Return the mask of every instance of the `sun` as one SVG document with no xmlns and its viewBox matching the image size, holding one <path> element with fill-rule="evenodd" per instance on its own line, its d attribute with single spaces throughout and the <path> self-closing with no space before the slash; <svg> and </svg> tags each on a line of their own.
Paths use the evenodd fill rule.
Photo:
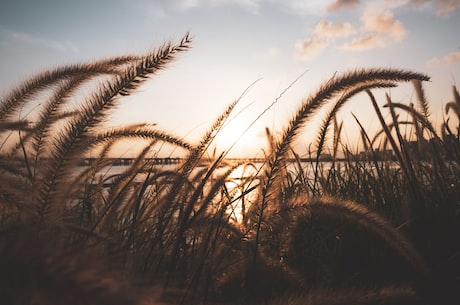
<svg viewBox="0 0 460 305">
<path fill-rule="evenodd" d="M 233 155 L 237 155 L 241 158 L 247 157 L 247 155 L 261 150 L 261 142 L 254 127 L 249 120 L 243 117 L 236 117 L 223 126 L 215 138 L 215 145 L 218 150 L 229 150 Z"/>
<path fill-rule="evenodd" d="M 223 126 L 223 127 L 219 132 L 216 138 L 217 142 L 221 147 L 226 149 L 238 143 L 245 136 L 245 132 L 249 124 L 244 124 L 247 122 L 239 122 L 235 121 L 231 121 Z"/>
</svg>

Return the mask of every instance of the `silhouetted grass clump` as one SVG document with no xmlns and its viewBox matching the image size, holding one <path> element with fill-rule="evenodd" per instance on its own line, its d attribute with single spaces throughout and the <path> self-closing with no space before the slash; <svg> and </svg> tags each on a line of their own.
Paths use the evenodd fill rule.
<svg viewBox="0 0 460 305">
<path fill-rule="evenodd" d="M 242 97 L 227 106 L 196 144 L 162 130 L 151 122 L 102 129 L 112 109 L 190 46 L 191 39 L 187 33 L 178 43 L 169 42 L 148 54 L 110 58 L 87 64 L 67 66 L 44 72 L 25 81 L 3 98 L 0 107 L 0 155 L 0 302 L 6 304 L 155 304 L 165 303 L 200 304 L 206 303 L 271 304 L 456 304 L 460 299 L 460 169 L 460 95 L 454 86 L 454 100 L 446 105 L 446 119 L 441 126 L 433 126 L 422 83 L 430 78 L 417 72 L 395 69 L 358 69 L 333 77 L 304 99 L 280 133 L 266 129 L 268 146 L 262 164 L 228 159 L 226 150 L 219 154 L 211 151 L 215 139 Z M 365 130 L 357 116 L 354 121 L 360 129 L 362 142 L 351 148 L 342 138 L 343 123 L 336 118 L 342 107 L 360 93 L 366 93 L 382 129 L 373 135 Z M 144 145 L 118 175 L 107 175 L 107 169 L 113 166 L 113 148 L 126 139 L 137 139 Z M 417 99 L 417 105 L 395 102 L 387 94 L 384 108 L 378 106 L 374 91 L 396 86 L 402 82 L 412 82 Z M 324 107 L 330 107 L 324 116 L 316 141 L 307 152 L 294 151 L 293 147 L 306 124 Z M 184 156 L 176 166 L 162 167 L 154 164 L 164 143 L 179 149 Z M 365 148 L 361 155 L 355 154 L 358 147 Z M 383 111 L 389 111 L 389 120 L 384 119 Z M 236 177 L 237 170 L 249 173 Z M 92 90 L 91 94 L 83 94 L 81 89 Z M 327 151 L 328 163 L 322 160 Z"/>
</svg>

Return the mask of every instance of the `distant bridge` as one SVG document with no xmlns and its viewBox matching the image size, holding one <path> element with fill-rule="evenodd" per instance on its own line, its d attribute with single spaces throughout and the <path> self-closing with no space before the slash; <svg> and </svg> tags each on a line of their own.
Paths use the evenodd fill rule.
<svg viewBox="0 0 460 305">
<path fill-rule="evenodd" d="M 145 158 L 144 157 L 143 162 L 150 162 L 156 165 L 165 165 L 176 164 L 180 163 L 183 159 L 184 158 L 174 157 L 167 157 L 161 158 L 157 157 L 155 158 Z M 132 164 L 136 159 L 134 158 L 107 158 L 103 160 L 106 161 L 111 161 L 112 166 L 127 166 Z M 99 160 L 98 158 L 84 158 L 80 161 L 79 165 L 84 166 L 89 166 L 93 164 Z"/>
<path fill-rule="evenodd" d="M 179 164 L 186 159 L 179 157 L 156 157 L 154 158 L 144 158 L 141 162 L 157 165 L 168 165 Z M 136 158 L 107 158 L 103 161 L 111 161 L 111 166 L 128 166 L 134 163 Z M 227 158 L 226 160 L 230 161 L 248 163 L 263 163 L 267 160 L 263 158 Z M 80 166 L 89 166 L 93 164 L 99 160 L 98 158 L 83 158 L 79 163 Z M 315 162 L 317 159 L 305 158 L 301 158 L 299 162 Z M 296 159 L 287 159 L 286 162 L 296 162 Z M 320 158 L 320 161 L 331 161 L 325 158 Z M 341 161 L 343 159 L 336 159 L 337 161 Z"/>
</svg>

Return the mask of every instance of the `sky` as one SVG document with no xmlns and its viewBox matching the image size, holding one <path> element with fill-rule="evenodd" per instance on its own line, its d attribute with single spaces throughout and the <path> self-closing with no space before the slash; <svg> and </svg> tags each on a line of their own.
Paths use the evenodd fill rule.
<svg viewBox="0 0 460 305">
<path fill-rule="evenodd" d="M 108 125 L 115 126 L 141 122 L 156 123 L 158 128 L 191 141 L 198 140 L 221 112 L 247 89 L 232 117 L 216 142 L 217 150 L 223 150 L 237 143 L 230 152 L 235 156 L 260 156 L 266 144 L 265 127 L 269 128 L 276 134 L 281 131 L 302 101 L 336 73 L 343 73 L 361 67 L 376 67 L 409 69 L 431 75 L 431 82 L 425 84 L 433 121 L 440 123 L 443 118 L 444 105 L 452 99 L 452 86 L 460 84 L 460 0 L 326 0 L 322 1 L 282 0 L 84 0 L 75 1 L 59 0 L 42 0 L 32 1 L 16 0 L 3 3 L 0 12 L 0 95 L 4 95 L 16 85 L 35 73 L 61 65 L 92 61 L 110 56 L 148 52 L 167 40 L 177 41 L 188 31 L 193 37 L 192 48 L 154 77 L 129 99 L 121 101 L 120 105 L 111 115 Z M 339 118 L 344 122 L 344 137 L 352 142 L 357 140 L 357 124 L 350 116 L 355 113 L 366 129 L 378 128 L 376 117 L 365 94 L 360 94 L 343 109 Z M 299 153 L 304 154 L 317 135 L 315 128 L 321 120 L 320 114 L 306 125 L 297 142 Z M 396 101 L 406 103 L 417 102 L 411 85 L 403 85 L 389 92 Z M 126 146 L 124 153 L 129 153 L 130 147 Z"/>
</svg>

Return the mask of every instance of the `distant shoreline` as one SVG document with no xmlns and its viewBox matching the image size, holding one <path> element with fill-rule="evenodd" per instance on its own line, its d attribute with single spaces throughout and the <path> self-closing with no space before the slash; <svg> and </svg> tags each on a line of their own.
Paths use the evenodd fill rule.
<svg viewBox="0 0 460 305">
<path fill-rule="evenodd" d="M 351 160 L 346 158 L 334 158 L 336 159 L 321 156 L 318 160 L 315 158 L 298 158 L 300 159 L 290 158 L 286 159 L 286 161 L 291 163 L 299 161 L 303 163 L 310 162 L 308 163 L 323 162 L 345 162 Z M 149 162 L 160 165 L 171 164 L 179 164 L 187 158 L 177 157 L 156 157 L 154 158 L 145 158 L 144 161 Z M 116 166 L 126 166 L 132 164 L 137 158 L 106 158 L 105 161 L 111 161 L 111 165 Z M 262 163 L 267 160 L 263 158 L 226 158 L 227 161 L 243 162 Z M 77 165 L 82 166 L 87 166 L 99 160 L 96 158 L 82 158 Z M 371 162 L 376 160 L 369 158 L 360 158 L 358 156 L 352 161 L 361 162 Z M 378 158 L 377 161 L 397 161 L 393 159 L 394 158 L 389 159 Z"/>
</svg>

